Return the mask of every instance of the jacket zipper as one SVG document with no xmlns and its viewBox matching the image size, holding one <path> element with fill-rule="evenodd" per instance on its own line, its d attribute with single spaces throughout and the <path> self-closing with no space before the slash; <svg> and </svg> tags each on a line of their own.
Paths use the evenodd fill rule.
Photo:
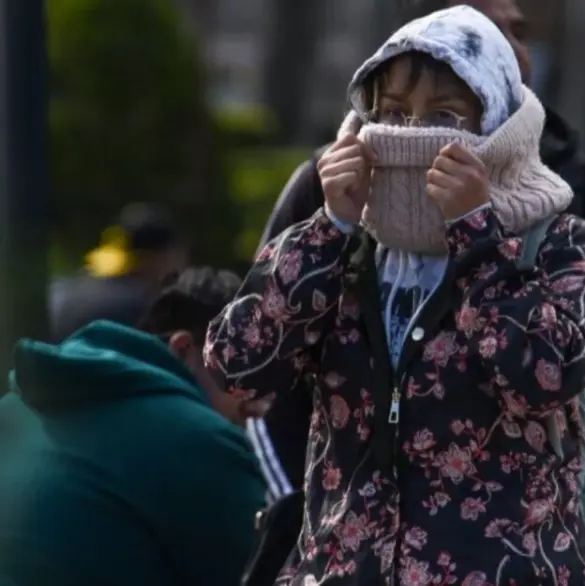
<svg viewBox="0 0 585 586">
<path fill-rule="evenodd" d="M 406 333 L 403 346 L 394 371 L 395 376 L 394 380 L 395 384 L 392 391 L 391 400 L 388 418 L 388 423 L 394 427 L 393 440 L 393 474 L 398 490 L 400 490 L 398 484 L 398 467 L 396 461 L 398 452 L 400 412 L 400 408 L 402 392 L 407 374 L 403 364 L 405 345 L 410 342 L 409 337 L 410 333 L 415 326 L 425 307 L 431 300 L 444 283 L 445 279 L 445 274 L 442 279 L 433 289 L 427 298 L 419 308 L 413 317 Z M 390 575 L 391 586 L 395 586 L 399 583 L 398 576 L 398 568 L 396 554 L 398 549 L 396 546 L 391 576 Z M 398 383 L 398 375 L 402 370 L 402 374 Z M 423 342 L 420 339 L 417 343 Z M 400 500 L 400 491 L 398 497 Z"/>
<path fill-rule="evenodd" d="M 392 392 L 391 403 L 388 420 L 389 424 L 394 426 L 393 442 L 393 459 L 392 468 L 393 476 L 398 488 L 398 468 L 396 460 L 396 456 L 398 452 L 398 440 L 400 413 L 401 387 L 404 381 L 406 375 L 404 374 L 400 382 L 394 387 Z M 398 579 L 398 574 L 397 553 L 398 549 L 396 546 L 390 579 L 390 586 L 397 586 L 399 582 Z M 400 495 L 398 497 L 400 500 Z"/>
<path fill-rule="evenodd" d="M 401 394 L 398 387 L 394 387 L 392 392 L 391 403 L 388 420 L 389 424 L 397 425 L 399 421 L 400 402 Z"/>
<path fill-rule="evenodd" d="M 397 425 L 400 418 L 400 405 L 403 385 L 406 378 L 406 372 L 403 363 L 405 347 L 410 343 L 410 334 L 415 328 L 424 310 L 434 297 L 445 281 L 447 266 L 446 264 L 441 278 L 435 285 L 426 298 L 417 309 L 411 319 L 404 337 L 403 343 L 394 372 L 397 375 L 402 372 L 399 384 L 394 386 L 392 393 L 388 422 L 393 425 Z M 418 340 L 414 343 L 419 343 L 423 340 Z M 396 428 L 395 435 L 399 432 Z"/>
</svg>

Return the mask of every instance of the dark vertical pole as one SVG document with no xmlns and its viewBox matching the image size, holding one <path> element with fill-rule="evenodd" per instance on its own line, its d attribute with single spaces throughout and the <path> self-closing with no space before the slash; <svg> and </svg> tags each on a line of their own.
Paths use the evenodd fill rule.
<svg viewBox="0 0 585 586">
<path fill-rule="evenodd" d="M 12 363 L 12 351 L 15 341 L 22 336 L 45 337 L 47 333 L 47 311 L 46 292 L 47 288 L 48 226 L 47 117 L 47 74 L 45 36 L 45 0 L 0 0 L 0 344 L 0 395 L 3 387 L 4 376 Z"/>
<path fill-rule="evenodd" d="M 323 22 L 324 0 L 272 0 L 274 17 L 270 33 L 269 50 L 265 73 L 265 99 L 272 111 L 276 113 L 280 123 L 279 140 L 284 144 L 297 140 L 301 132 L 301 119 L 303 99 L 305 92 L 305 76 L 311 68 L 319 33 L 318 27 Z"/>
</svg>

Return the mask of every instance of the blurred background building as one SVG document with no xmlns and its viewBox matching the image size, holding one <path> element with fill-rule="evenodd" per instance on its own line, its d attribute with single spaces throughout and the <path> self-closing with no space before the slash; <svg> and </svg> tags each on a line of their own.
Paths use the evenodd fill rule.
<svg viewBox="0 0 585 586">
<path fill-rule="evenodd" d="M 308 143 L 326 140 L 338 123 L 345 107 L 344 94 L 349 77 L 363 58 L 387 37 L 396 16 L 396 2 L 385 0 L 323 0 L 319 3 L 279 0 L 248 0 L 244 3 L 237 0 L 178 0 L 192 16 L 204 44 L 206 61 L 211 73 L 211 95 L 217 103 L 234 108 L 267 106 L 282 112 L 290 121 L 284 124 L 288 132 L 287 140 Z M 520 4 L 529 21 L 534 70 L 534 87 L 542 99 L 555 108 L 582 134 L 585 130 L 585 80 L 580 56 L 585 48 L 585 2 L 581 0 L 520 0 Z M 270 87 L 282 83 L 281 88 Z"/>
<path fill-rule="evenodd" d="M 205 24 L 197 29 L 204 43 L 206 60 L 211 74 L 211 96 L 219 104 L 237 108 L 266 107 L 277 111 L 282 123 L 284 140 L 305 143 L 329 139 L 344 110 L 345 104 L 343 98 L 349 77 L 356 67 L 387 35 L 396 10 L 396 4 L 387 0 L 323 0 L 318 3 L 307 0 L 292 2 L 280 0 L 248 0 L 244 3 L 233 0 L 218 0 L 203 7 L 201 0 L 192 0 L 191 15 L 201 10 L 206 15 Z M 185 7 L 190 0 L 180 0 Z"/>
</svg>

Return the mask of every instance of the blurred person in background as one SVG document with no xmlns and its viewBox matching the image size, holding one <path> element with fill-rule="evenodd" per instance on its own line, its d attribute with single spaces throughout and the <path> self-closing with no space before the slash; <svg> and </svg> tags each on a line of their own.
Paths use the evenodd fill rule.
<svg viewBox="0 0 585 586">
<path fill-rule="evenodd" d="M 274 499 L 302 487 L 306 446 L 312 408 L 311 387 L 312 383 L 311 378 L 300 383 L 306 390 L 279 395 L 264 420 L 249 421 L 248 427 Z M 312 159 L 303 163 L 292 176 L 279 197 L 266 227 L 258 252 L 271 240 L 295 223 L 309 219 L 324 203 L 324 196 L 316 165 L 328 145 L 317 150 Z M 464 2 L 445 0 L 412 0 L 412 8 L 405 11 L 402 21 L 407 22 L 446 7 L 463 4 L 469 5 L 484 13 L 495 23 L 510 43 L 516 55 L 524 83 L 530 86 L 531 76 L 531 65 L 528 44 L 528 25 L 515 0 L 471 0 Z M 540 146 L 542 161 L 571 185 L 575 196 L 568 211 L 582 217 L 585 212 L 585 164 L 577 157 L 578 143 L 576 135 L 557 114 L 546 108 L 546 123 Z"/>
<path fill-rule="evenodd" d="M 9 393 L 0 400 L 0 584 L 15 586 L 171 586 L 202 585 L 237 586 L 255 538 L 255 513 L 265 504 L 265 484 L 245 431 L 226 420 L 238 417 L 238 403 L 219 390 L 202 367 L 201 349 L 208 321 L 231 300 L 239 285 L 239 278 L 228 272 L 204 268 L 187 270 L 165 288 L 142 321 L 140 331 L 104 320 L 91 323 L 57 346 L 23 339 L 17 346 Z"/>
<path fill-rule="evenodd" d="M 100 245 L 87 255 L 85 267 L 81 273 L 72 277 L 57 280 L 52 286 L 50 296 L 51 339 L 61 341 L 83 326 L 97 319 L 105 319 L 131 326 L 135 325 L 159 291 L 162 279 L 166 274 L 184 268 L 187 254 L 172 218 L 163 208 L 153 204 L 132 203 L 122 209 L 114 225 L 104 230 Z"/>
</svg>

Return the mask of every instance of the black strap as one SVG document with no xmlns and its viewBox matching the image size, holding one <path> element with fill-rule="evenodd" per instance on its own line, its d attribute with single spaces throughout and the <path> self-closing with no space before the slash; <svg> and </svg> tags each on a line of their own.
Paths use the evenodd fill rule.
<svg viewBox="0 0 585 586">
<path fill-rule="evenodd" d="M 240 586 L 272 586 L 275 582 L 281 569 L 294 548 L 302 529 L 304 502 L 304 495 L 302 491 L 296 491 L 282 498 L 265 511 L 259 530 L 258 541 L 246 568 Z"/>
</svg>

